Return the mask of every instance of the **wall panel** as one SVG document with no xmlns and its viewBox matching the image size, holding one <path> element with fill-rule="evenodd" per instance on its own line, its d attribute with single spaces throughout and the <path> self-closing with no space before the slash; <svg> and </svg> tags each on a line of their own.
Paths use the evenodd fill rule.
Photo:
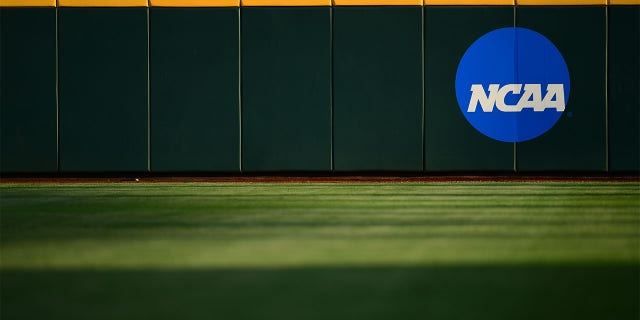
<svg viewBox="0 0 640 320">
<path fill-rule="evenodd" d="M 614 171 L 640 171 L 640 6 L 610 6 L 609 11 L 609 50 L 608 54 L 609 66 L 608 96 L 609 100 L 608 108 L 609 114 L 609 170 Z"/>
<path fill-rule="evenodd" d="M 497 171 L 508 171 L 514 168 L 513 144 L 492 140 L 479 132 L 468 123 L 458 105 L 455 89 L 457 67 L 466 50 L 481 36 L 495 29 L 513 26 L 513 8 L 506 6 L 434 6 L 426 6 L 425 12 L 425 171 L 480 171 L 484 170 Z"/>
<path fill-rule="evenodd" d="M 150 13 L 151 119 L 151 171 L 240 171 L 239 149 L 240 144 L 239 121 L 239 45 L 238 28 L 239 20 L 237 8 L 152 8 Z"/>
<path fill-rule="evenodd" d="M 56 77 L 56 13 L 54 8 L 0 8 L 0 172 L 57 172 Z"/>
<path fill-rule="evenodd" d="M 331 167 L 330 30 L 330 7 L 273 8 L 269 7 L 242 7 L 242 151 L 244 171 L 329 171 Z"/>
<path fill-rule="evenodd" d="M 533 7 L 517 7 L 516 26 L 532 29 L 542 34 L 550 40 L 561 52 L 568 67 L 571 81 L 568 103 L 563 114 L 554 127 L 538 138 L 517 144 L 517 170 L 522 171 L 604 171 L 606 167 L 606 114 L 605 91 L 605 53 L 606 47 L 605 32 L 606 28 L 605 23 L 606 10 L 605 6 L 583 6 L 579 7 L 561 6 L 537 6 Z"/>
<path fill-rule="evenodd" d="M 59 8 L 59 68 L 60 164 L 62 171 L 100 172 L 105 171 L 146 171 L 148 159 L 148 84 L 147 8 Z"/>
<path fill-rule="evenodd" d="M 333 49 L 334 91 L 334 149 L 335 171 L 368 171 L 373 170 L 422 171 L 422 89 L 422 7 L 334 7 L 334 45 Z"/>
</svg>

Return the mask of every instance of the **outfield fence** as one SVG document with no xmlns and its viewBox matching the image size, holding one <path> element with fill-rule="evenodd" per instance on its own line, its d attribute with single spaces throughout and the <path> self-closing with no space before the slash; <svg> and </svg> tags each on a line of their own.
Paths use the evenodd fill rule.
<svg viewBox="0 0 640 320">
<path fill-rule="evenodd" d="M 475 0 L 298 0 L 117 0 L 0 0 L 1 74 L 0 109 L 0 173 L 81 172 L 351 172 L 364 171 L 387 172 L 546 172 L 557 171 L 606 172 L 640 172 L 640 0 L 535 1 Z M 539 137 L 525 142 L 502 142 L 486 137 L 467 122 L 458 105 L 455 89 L 456 71 L 461 58 L 472 43 L 488 32 L 503 27 L 525 27 L 545 35 L 560 50 L 570 72 L 571 88 L 566 109 L 554 127 Z"/>
</svg>

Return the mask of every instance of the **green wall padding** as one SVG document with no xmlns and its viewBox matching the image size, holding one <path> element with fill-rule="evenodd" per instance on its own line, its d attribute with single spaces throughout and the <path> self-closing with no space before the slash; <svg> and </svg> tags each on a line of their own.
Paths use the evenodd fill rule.
<svg viewBox="0 0 640 320">
<path fill-rule="evenodd" d="M 470 125 L 459 108 L 456 96 L 455 85 L 457 67 L 466 50 L 479 38 L 485 34 L 496 29 L 513 26 L 513 8 L 498 6 L 485 7 L 445 6 L 426 6 L 425 11 L 425 165 L 425 171 L 512 171 L 514 167 L 514 143 L 505 143 L 488 138 Z"/>
<path fill-rule="evenodd" d="M 569 98 L 564 113 L 553 128 L 538 138 L 517 144 L 516 154 L 518 171 L 606 171 L 606 143 L 605 54 L 606 48 L 605 29 L 606 8 L 601 6 L 588 6 L 580 7 L 558 6 L 549 7 L 537 6 L 535 7 L 518 7 L 516 13 L 516 23 L 518 27 L 525 27 L 541 33 L 551 41 L 561 52 L 568 67 L 571 81 Z"/>
<path fill-rule="evenodd" d="M 244 171 L 329 171 L 331 167 L 331 144 L 330 7 L 271 8 L 267 7 L 246 7 L 242 9 L 242 158 Z"/>
<path fill-rule="evenodd" d="M 640 73 L 634 71 L 640 69 L 640 6 L 507 6 L 380 6 L 185 8 L 0 8 L 0 173 L 31 172 L 169 172 L 184 171 L 215 172 L 302 172 L 401 171 L 420 172 L 509 171 L 528 172 L 567 171 L 604 172 L 640 172 Z M 489 31 L 515 24 L 541 33 L 556 45 L 567 63 L 572 87 L 566 109 L 554 127 L 538 138 L 516 144 L 493 141 L 474 129 L 460 112 L 455 93 L 455 75 L 460 58 L 474 41 Z"/>
<path fill-rule="evenodd" d="M 240 170 L 239 148 L 240 144 L 239 91 L 239 17 L 237 8 L 151 8 L 150 13 L 151 154 L 151 170 L 155 172 L 166 171 L 209 171 L 236 172 Z"/>
<path fill-rule="evenodd" d="M 609 66 L 608 96 L 609 100 L 608 108 L 609 116 L 609 170 L 614 171 L 640 171 L 640 6 L 609 6 L 609 50 L 608 54 Z"/>
<path fill-rule="evenodd" d="M 336 171 L 366 171 L 381 170 L 404 171 L 423 171 L 422 128 L 422 7 L 335 7 L 333 28 L 334 132 L 334 161 Z"/>
<path fill-rule="evenodd" d="M 0 172 L 57 172 L 56 75 L 56 13 L 54 8 L 0 8 Z"/>
<path fill-rule="evenodd" d="M 148 87 L 147 8 L 59 8 L 59 79 L 60 83 L 59 104 L 60 164 L 62 171 L 100 172 L 105 171 L 146 171 L 148 158 Z"/>
</svg>

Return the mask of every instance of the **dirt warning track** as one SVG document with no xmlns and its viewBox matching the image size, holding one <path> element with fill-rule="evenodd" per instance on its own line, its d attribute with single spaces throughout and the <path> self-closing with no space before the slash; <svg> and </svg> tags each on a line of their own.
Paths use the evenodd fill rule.
<svg viewBox="0 0 640 320">
<path fill-rule="evenodd" d="M 126 175 L 122 176 L 18 176 L 0 177 L 0 184 L 21 183 L 63 184 L 68 183 L 427 183 L 450 182 L 580 182 L 640 182 L 640 176 L 588 176 L 534 175 L 529 176 L 513 175 L 496 176 L 476 175 L 465 175 L 401 176 L 350 175 L 346 176 L 285 176 L 281 175 L 249 176 L 145 176 Z"/>
</svg>

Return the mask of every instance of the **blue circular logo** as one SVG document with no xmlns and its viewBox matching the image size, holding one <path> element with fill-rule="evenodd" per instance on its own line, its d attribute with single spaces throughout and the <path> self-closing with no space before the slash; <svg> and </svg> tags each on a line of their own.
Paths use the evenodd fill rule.
<svg viewBox="0 0 640 320">
<path fill-rule="evenodd" d="M 568 68 L 561 54 L 551 41 L 539 33 L 529 29 L 516 27 L 508 27 L 494 30 L 480 37 L 467 49 L 458 66 L 455 83 L 457 100 L 462 113 L 473 127 L 490 138 L 505 142 L 519 142 L 533 139 L 543 134 L 553 127 L 563 113 L 568 101 L 570 89 L 570 80 Z"/>
</svg>

